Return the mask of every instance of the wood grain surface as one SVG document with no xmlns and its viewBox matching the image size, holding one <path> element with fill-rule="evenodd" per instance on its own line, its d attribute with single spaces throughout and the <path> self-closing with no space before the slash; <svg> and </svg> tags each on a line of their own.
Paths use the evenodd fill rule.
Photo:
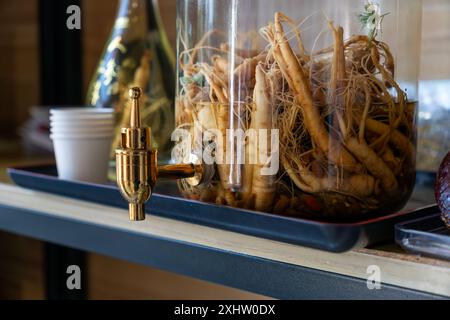
<svg viewBox="0 0 450 320">
<path fill-rule="evenodd" d="M 0 135 L 6 135 L 10 136 L 14 135 L 17 126 L 27 118 L 28 114 L 28 108 L 33 105 L 39 103 L 39 72 L 38 61 L 39 57 L 38 46 L 38 31 L 37 8 L 38 0 L 16 0 L 12 1 L 0 0 L 0 108 Z"/>
</svg>

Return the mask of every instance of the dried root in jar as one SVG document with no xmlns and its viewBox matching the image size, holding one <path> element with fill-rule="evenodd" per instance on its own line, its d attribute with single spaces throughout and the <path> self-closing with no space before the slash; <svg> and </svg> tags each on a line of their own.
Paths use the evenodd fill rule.
<svg viewBox="0 0 450 320">
<path fill-rule="evenodd" d="M 216 48 L 205 45 L 204 39 L 192 49 L 187 48 L 180 59 L 184 59 L 181 65 L 186 77 L 178 99 L 182 114 L 178 122 L 198 122 L 202 133 L 210 132 L 206 140 L 215 142 L 215 155 L 223 160 L 227 152 L 226 133 L 232 122 L 238 121 L 243 129 L 264 130 L 279 129 L 279 145 L 280 169 L 276 174 L 261 174 L 269 163 L 246 163 L 239 168 L 243 178 L 240 190 L 233 190 L 227 183 L 227 179 L 236 167 L 221 163 L 216 164 L 219 180 L 215 193 L 208 190 L 200 191 L 197 198 L 219 203 L 276 213 L 292 213 L 307 210 L 321 214 L 321 208 L 335 206 L 335 213 L 340 214 L 345 210 L 351 213 L 363 213 L 378 208 L 384 197 L 391 197 L 393 202 L 403 198 L 413 180 L 415 151 L 414 116 L 416 104 L 408 100 L 406 94 L 395 80 L 395 62 L 388 44 L 365 35 L 356 35 L 344 40 L 344 29 L 328 20 L 329 29 L 334 40 L 329 47 L 308 53 L 301 37 L 301 30 L 291 19 L 282 13 L 275 13 L 273 21 L 259 31 L 268 44 L 261 52 L 237 49 L 232 53 L 225 43 Z M 259 159 L 259 145 L 247 137 L 245 144 L 245 158 Z M 212 51 L 210 61 L 198 61 L 198 51 Z M 245 106 L 238 114 L 233 114 L 230 104 L 237 102 Z M 229 60 L 232 55 L 236 68 Z M 184 190 L 193 195 L 195 190 Z M 289 32 L 284 31 L 286 26 L 290 28 Z"/>
</svg>

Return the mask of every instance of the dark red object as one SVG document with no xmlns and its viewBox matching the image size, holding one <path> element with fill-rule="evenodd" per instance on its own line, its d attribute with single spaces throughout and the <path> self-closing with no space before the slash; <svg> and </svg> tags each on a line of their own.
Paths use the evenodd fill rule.
<svg viewBox="0 0 450 320">
<path fill-rule="evenodd" d="M 318 202 L 314 197 L 308 195 L 308 196 L 305 197 L 306 202 L 308 209 L 318 212 L 319 211 L 322 209 L 320 204 Z"/>
<path fill-rule="evenodd" d="M 441 211 L 442 217 L 448 228 L 450 228 L 450 151 L 443 161 L 438 172 L 436 181 L 435 190 L 435 194 L 436 200 Z"/>
</svg>

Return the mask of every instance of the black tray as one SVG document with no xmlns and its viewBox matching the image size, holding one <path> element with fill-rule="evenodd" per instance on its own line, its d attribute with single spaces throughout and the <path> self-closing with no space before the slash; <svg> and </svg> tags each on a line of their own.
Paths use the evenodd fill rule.
<svg viewBox="0 0 450 320">
<path fill-rule="evenodd" d="M 394 240 L 394 225 L 399 222 L 423 216 L 433 211 L 432 207 L 407 211 L 367 220 L 348 223 L 334 223 L 287 217 L 199 202 L 185 199 L 180 196 L 175 183 L 171 182 L 158 183 L 154 193 L 146 206 L 147 212 L 156 215 L 228 230 L 270 239 L 314 248 L 334 252 L 343 252 L 388 240 Z M 117 207 L 127 208 L 128 204 L 122 199 L 118 189 L 114 184 L 108 185 L 100 185 L 76 181 L 58 180 L 54 165 L 41 166 L 7 169 L 11 179 L 18 185 L 23 187 Z"/>
<path fill-rule="evenodd" d="M 450 229 L 447 228 L 442 220 L 438 208 L 435 208 L 434 215 L 423 217 L 418 219 L 397 224 L 395 228 L 395 232 L 396 242 L 407 251 L 417 254 L 421 254 L 448 260 L 450 260 Z"/>
</svg>

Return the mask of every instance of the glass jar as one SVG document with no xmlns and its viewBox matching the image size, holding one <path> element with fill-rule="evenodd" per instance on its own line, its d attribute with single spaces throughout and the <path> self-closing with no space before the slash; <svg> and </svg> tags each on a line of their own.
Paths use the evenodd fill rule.
<svg viewBox="0 0 450 320">
<path fill-rule="evenodd" d="M 202 0 L 178 0 L 178 18 L 176 122 L 177 128 L 171 138 L 177 143 L 171 155 L 178 161 L 190 162 L 192 154 L 217 168 L 215 177 L 209 185 L 195 188 L 180 182 L 182 192 L 187 198 L 284 215 L 341 219 L 372 213 L 387 214 L 401 209 L 410 197 L 415 179 L 417 93 L 421 28 L 421 0 L 345 1 L 325 0 L 236 0 L 224 1 Z"/>
</svg>

